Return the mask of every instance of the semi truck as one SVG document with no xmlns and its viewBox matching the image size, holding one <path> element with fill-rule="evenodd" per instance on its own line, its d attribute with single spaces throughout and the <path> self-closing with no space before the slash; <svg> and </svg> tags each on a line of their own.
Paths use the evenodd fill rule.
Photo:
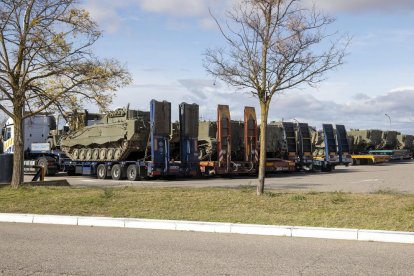
<svg viewBox="0 0 414 276">
<path fill-rule="evenodd" d="M 24 158 L 24 164 L 28 167 L 35 165 L 44 167 L 45 169 L 46 175 L 56 175 L 62 168 L 63 163 L 66 157 L 64 154 L 56 149 L 53 149 L 48 141 L 50 138 L 51 131 L 56 129 L 56 120 L 54 116 L 47 114 L 39 114 L 25 119 L 23 124 Z M 2 144 L 3 152 L 7 154 L 13 154 L 15 150 L 15 144 L 14 123 L 12 118 L 9 118 L 2 128 Z M 26 167 L 25 171 L 30 171 L 32 170 Z"/>
</svg>

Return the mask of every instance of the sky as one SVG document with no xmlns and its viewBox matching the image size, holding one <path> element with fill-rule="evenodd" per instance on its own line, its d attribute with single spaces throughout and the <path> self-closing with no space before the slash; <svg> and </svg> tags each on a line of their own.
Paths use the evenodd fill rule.
<svg viewBox="0 0 414 276">
<path fill-rule="evenodd" d="M 255 106 L 259 115 L 258 100 L 223 83 L 216 81 L 207 74 L 203 66 L 203 54 L 207 49 L 226 45 L 209 13 L 209 8 L 214 15 L 221 19 L 235 0 L 84 0 L 83 6 L 99 24 L 104 33 L 103 37 L 94 45 L 94 52 L 101 58 L 114 58 L 127 66 L 134 79 L 133 84 L 118 91 L 111 108 L 126 106 L 129 102 L 132 109 L 149 110 L 149 103 L 151 99 L 172 101 L 173 120 L 178 118 L 178 106 L 182 101 L 200 104 L 200 118 L 208 120 L 215 120 L 217 104 L 229 104 L 232 119 L 242 119 L 244 106 Z M 322 123 L 344 124 L 347 128 L 397 130 L 406 134 L 414 134 L 414 46 L 414 0 L 346 0 L 315 0 L 315 5 L 338 19 L 331 27 L 353 37 L 344 65 L 326 75 L 327 79 L 316 88 L 291 89 L 273 99 L 270 109 L 269 121 L 288 121 L 297 120 L 321 128 Z M 304 0 L 308 5 L 310 0 Z"/>
</svg>

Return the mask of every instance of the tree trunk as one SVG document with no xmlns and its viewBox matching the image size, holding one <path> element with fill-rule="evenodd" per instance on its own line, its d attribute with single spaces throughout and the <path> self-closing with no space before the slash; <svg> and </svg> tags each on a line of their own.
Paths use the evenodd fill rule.
<svg viewBox="0 0 414 276">
<path fill-rule="evenodd" d="M 265 103 L 261 103 L 260 108 L 261 106 L 261 115 L 260 136 L 260 150 L 259 167 L 258 180 L 257 191 L 257 195 L 263 195 L 264 191 L 265 177 L 266 155 L 266 136 L 267 126 L 268 112 L 269 106 Z"/>
<path fill-rule="evenodd" d="M 13 188 L 17 188 L 23 183 L 24 179 L 24 148 L 23 125 L 22 112 L 20 111 L 14 113 L 15 115 L 13 119 L 14 121 L 14 147 L 13 168 L 13 172 L 11 185 Z"/>
</svg>

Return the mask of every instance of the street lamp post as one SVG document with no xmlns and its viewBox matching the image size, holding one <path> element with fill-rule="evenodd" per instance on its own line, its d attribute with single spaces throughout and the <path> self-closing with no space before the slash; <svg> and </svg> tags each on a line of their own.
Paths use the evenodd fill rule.
<svg viewBox="0 0 414 276">
<path fill-rule="evenodd" d="M 390 129 L 388 130 L 391 130 L 391 125 L 392 123 L 390 115 L 389 115 L 386 113 L 384 114 L 389 120 Z"/>
</svg>

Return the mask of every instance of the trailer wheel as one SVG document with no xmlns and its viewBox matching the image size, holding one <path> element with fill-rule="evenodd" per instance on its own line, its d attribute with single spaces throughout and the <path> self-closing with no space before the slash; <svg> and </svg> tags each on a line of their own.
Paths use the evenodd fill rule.
<svg viewBox="0 0 414 276">
<path fill-rule="evenodd" d="M 138 170 L 136 165 L 132 164 L 133 165 L 129 165 L 127 169 L 127 179 L 130 181 L 137 181 L 139 178 Z"/>
<path fill-rule="evenodd" d="M 332 165 L 328 164 L 326 166 L 322 167 L 322 172 L 331 172 L 332 170 Z"/>
<path fill-rule="evenodd" d="M 67 170 L 67 175 L 70 176 L 75 176 L 76 174 L 75 169 L 71 170 Z"/>
<path fill-rule="evenodd" d="M 125 178 L 125 172 L 124 168 L 120 167 L 122 166 L 118 164 L 116 164 L 112 166 L 111 172 L 111 176 L 113 180 L 121 180 Z"/>
<path fill-rule="evenodd" d="M 97 171 L 97 178 L 100 179 L 106 179 L 107 175 L 107 166 L 106 168 L 105 164 L 100 164 L 99 166 L 98 164 Z"/>
</svg>

